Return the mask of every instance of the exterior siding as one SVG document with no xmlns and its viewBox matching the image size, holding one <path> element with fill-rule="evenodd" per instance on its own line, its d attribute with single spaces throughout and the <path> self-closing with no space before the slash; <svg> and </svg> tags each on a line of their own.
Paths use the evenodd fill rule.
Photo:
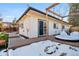
<svg viewBox="0 0 79 59">
<path fill-rule="evenodd" d="M 28 20 L 28 24 L 27 27 L 29 28 L 28 37 L 33 38 L 34 37 L 38 37 L 38 20 L 37 20 L 33 17 L 32 17 Z"/>
<path fill-rule="evenodd" d="M 38 37 L 38 21 L 34 19 L 36 18 L 32 17 L 28 18 L 30 19 L 23 21 L 25 22 L 22 22 L 24 27 L 23 28 L 19 28 L 19 33 L 30 38 L 37 37 Z M 20 24 L 21 26 L 21 23 Z"/>
<path fill-rule="evenodd" d="M 48 30 L 49 34 L 49 35 L 53 35 L 58 34 L 62 31 L 62 24 L 54 21 L 52 20 L 53 21 L 49 21 L 49 32 Z M 56 24 L 57 28 L 54 28 L 54 22 Z"/>
<path fill-rule="evenodd" d="M 30 10 L 27 14 L 28 15 L 26 15 L 18 22 L 20 26 L 22 22 L 23 24 L 23 28 L 20 28 L 19 26 L 19 33 L 30 38 L 38 37 L 38 21 L 39 19 L 43 20 L 47 20 L 46 19 L 45 15 L 43 15 L 38 12 Z M 48 35 L 51 35 L 58 34 L 62 31 L 62 27 L 64 24 L 65 28 L 64 30 L 67 30 L 69 27 L 69 25 L 63 23 L 57 20 L 56 22 L 54 18 L 49 18 L 48 21 L 49 22 L 47 28 L 48 26 Z M 58 28 L 54 28 L 54 23 L 55 23 Z"/>
</svg>

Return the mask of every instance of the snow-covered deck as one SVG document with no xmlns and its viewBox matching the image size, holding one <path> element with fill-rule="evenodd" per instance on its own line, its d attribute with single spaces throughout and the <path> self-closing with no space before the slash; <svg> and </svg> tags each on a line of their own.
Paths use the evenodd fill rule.
<svg viewBox="0 0 79 59">
<path fill-rule="evenodd" d="M 18 37 L 10 38 L 8 47 L 9 49 L 12 48 L 16 48 L 21 46 L 28 45 L 32 43 L 33 43 L 46 40 L 50 40 L 56 42 L 58 42 L 64 44 L 70 45 L 74 46 L 79 47 L 79 42 L 73 42 L 60 40 L 55 39 L 55 37 L 53 36 L 48 36 L 48 38 L 44 37 L 41 37 L 29 39 L 23 39 L 22 37 Z"/>
<path fill-rule="evenodd" d="M 78 50 L 79 50 L 79 41 L 78 42 L 76 41 L 76 42 L 64 41 L 64 40 L 58 40 L 58 39 L 55 39 L 55 37 L 52 34 L 51 36 L 48 36 L 48 38 L 45 37 L 38 37 L 38 38 L 26 39 L 20 36 L 16 36 L 16 33 L 15 36 L 12 33 L 13 37 L 10 37 L 10 39 L 9 39 L 9 43 L 8 43 L 8 50 L 9 52 L 8 53 L 3 51 L 5 51 L 5 49 L 1 51 L 0 51 L 0 54 L 1 56 L 10 54 L 9 55 L 50 55 L 51 54 L 51 55 L 79 55 L 79 51 Z M 51 54 L 52 53 L 51 50 L 54 52 L 56 51 L 53 51 L 54 50 L 58 49 L 57 51 L 59 52 L 56 52 L 57 53 Z M 54 47 L 54 49 L 52 48 L 52 45 L 59 45 L 57 47 Z M 49 49 L 49 51 L 45 50 L 45 53 L 44 50 L 46 48 L 46 49 Z M 41 42 L 44 43 L 44 45 L 43 44 L 42 45 L 40 44 Z M 39 50 L 39 48 L 41 49 L 43 49 L 43 50 Z M 27 52 L 25 54 L 23 54 L 24 52 Z M 31 46 L 30 45 L 32 45 L 33 47 L 31 48 Z M 45 45 L 45 44 L 49 44 L 49 45 Z M 18 52 L 18 51 L 21 51 L 21 52 Z M 33 53 L 36 52 L 35 54 Z M 50 44 L 52 44 L 51 46 Z M 57 47 L 59 47 L 59 49 Z M 50 50 L 49 48 L 51 48 Z M 43 51 L 42 53 L 41 51 Z M 49 52 L 51 52 L 50 54 Z M 61 44 L 61 47 L 60 44 Z M 32 48 L 33 48 L 33 51 Z M 35 47 L 35 46 L 37 46 Z M 46 46 L 48 46 L 46 47 Z M 39 47 L 37 48 L 37 47 Z M 26 48 L 28 48 L 26 49 Z M 34 49 L 36 49 L 34 50 Z M 37 52 L 37 51 L 39 51 Z M 64 51 L 66 51 L 64 52 Z M 23 53 L 21 54 L 21 53 Z M 15 36 L 16 36 L 16 37 Z M 44 42 L 45 42 L 45 43 Z M 33 45 L 34 45 L 34 46 Z M 60 46 L 60 47 L 59 46 Z M 62 49 L 63 49 L 63 50 Z M 62 51 L 61 50 L 62 50 Z M 17 53 L 16 53 L 17 52 Z M 61 53 L 60 53 L 61 52 Z M 47 53 L 47 54 L 46 54 Z M 59 54 L 58 54 L 59 53 Z M 74 54 L 75 53 L 75 54 Z"/>
<path fill-rule="evenodd" d="M 68 45 L 55 42 L 53 42 L 49 40 L 44 40 L 46 41 L 42 41 L 35 43 L 33 43 L 29 45 L 24 46 L 17 48 L 14 50 L 10 49 L 8 52 L 9 55 L 12 56 L 79 56 L 79 47 L 75 47 Z"/>
<path fill-rule="evenodd" d="M 10 56 L 79 56 L 79 47 L 75 47 L 70 45 L 63 44 L 49 40 L 44 40 L 46 41 L 42 41 L 30 44 L 31 45 L 27 45 L 20 47 L 19 47 L 15 49 L 9 49 L 8 52 L 4 52 L 5 50 L 0 51 L 0 55 L 2 56 L 6 56 L 8 54 Z"/>
</svg>

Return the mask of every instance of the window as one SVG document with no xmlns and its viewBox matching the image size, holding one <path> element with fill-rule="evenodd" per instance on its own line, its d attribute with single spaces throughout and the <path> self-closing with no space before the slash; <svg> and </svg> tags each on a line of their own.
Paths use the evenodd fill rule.
<svg viewBox="0 0 79 59">
<path fill-rule="evenodd" d="M 23 28 L 23 22 L 20 27 Z"/>
<path fill-rule="evenodd" d="M 54 24 L 54 28 L 57 29 L 59 28 L 57 26 L 55 22 Z"/>
<path fill-rule="evenodd" d="M 66 27 L 63 25 L 62 28 L 63 29 Z"/>
<path fill-rule="evenodd" d="M 56 28 L 56 24 L 54 22 L 54 28 Z"/>
</svg>

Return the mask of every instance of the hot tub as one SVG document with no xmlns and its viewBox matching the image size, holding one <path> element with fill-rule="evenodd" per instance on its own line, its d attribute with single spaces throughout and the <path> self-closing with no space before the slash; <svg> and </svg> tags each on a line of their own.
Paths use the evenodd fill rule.
<svg viewBox="0 0 79 59">
<path fill-rule="evenodd" d="M 69 35 L 64 31 L 63 30 L 60 34 L 60 35 L 55 36 L 56 39 L 69 41 L 79 41 L 79 32 L 73 32 L 69 34 L 71 35 Z"/>
</svg>

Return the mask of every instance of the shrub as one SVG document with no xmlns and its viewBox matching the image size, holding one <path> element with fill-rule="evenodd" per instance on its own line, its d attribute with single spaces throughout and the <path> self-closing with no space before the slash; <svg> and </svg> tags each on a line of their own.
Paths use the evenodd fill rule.
<svg viewBox="0 0 79 59">
<path fill-rule="evenodd" d="M 9 39 L 8 34 L 1 32 L 0 33 L 0 40 L 6 40 L 4 41 L 8 42 L 8 37 Z"/>
</svg>

